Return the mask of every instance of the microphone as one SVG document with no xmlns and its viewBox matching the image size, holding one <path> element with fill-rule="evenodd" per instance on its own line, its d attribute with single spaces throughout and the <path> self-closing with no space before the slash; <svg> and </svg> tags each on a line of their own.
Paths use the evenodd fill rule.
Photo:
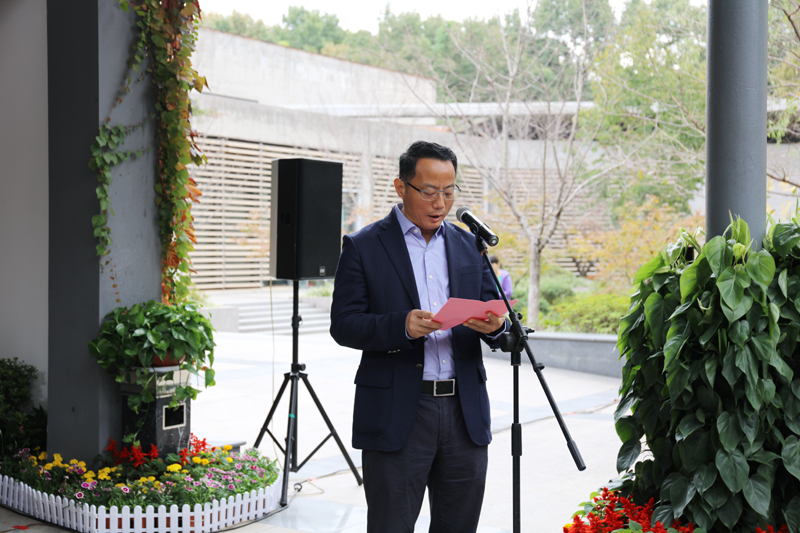
<svg viewBox="0 0 800 533">
<path fill-rule="evenodd" d="M 458 221 L 467 225 L 474 234 L 480 237 L 490 246 L 495 246 L 499 243 L 499 239 L 495 233 L 484 223 L 474 215 L 470 208 L 466 206 L 463 206 L 458 209 L 456 214 Z"/>
</svg>

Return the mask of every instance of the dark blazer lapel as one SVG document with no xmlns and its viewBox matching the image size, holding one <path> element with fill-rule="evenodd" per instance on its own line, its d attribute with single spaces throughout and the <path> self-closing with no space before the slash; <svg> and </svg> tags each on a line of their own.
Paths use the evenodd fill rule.
<svg viewBox="0 0 800 533">
<path fill-rule="evenodd" d="M 414 274 L 408 251 L 401 228 L 397 220 L 393 209 L 388 216 L 383 219 L 382 226 L 383 231 L 379 233 L 379 237 L 402 283 L 413 303 L 416 310 L 420 308 L 419 296 L 415 281 Z"/>
<path fill-rule="evenodd" d="M 466 257 L 466 250 L 463 250 L 463 243 L 457 228 L 451 223 L 445 222 L 446 226 L 446 233 L 445 242 L 448 265 L 449 287 L 450 297 L 458 297 L 461 267 L 461 258 Z"/>
</svg>

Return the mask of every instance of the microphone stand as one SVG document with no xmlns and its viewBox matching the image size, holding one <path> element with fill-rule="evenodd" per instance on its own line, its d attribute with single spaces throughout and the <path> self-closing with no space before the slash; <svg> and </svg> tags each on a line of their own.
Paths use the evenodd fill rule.
<svg viewBox="0 0 800 533">
<path fill-rule="evenodd" d="M 520 318 L 512 309 L 488 257 L 486 244 L 482 238 L 476 234 L 476 246 L 489 269 L 508 311 L 511 322 L 511 330 L 502 334 L 500 338 L 501 351 L 511 353 L 511 365 L 513 369 L 513 422 L 511 428 L 512 443 L 513 483 L 513 533 L 519 533 L 521 528 L 520 483 L 520 458 L 522 454 L 522 436 L 521 425 L 519 421 L 519 367 L 521 363 L 521 351 L 526 352 L 563 434 L 567 442 L 567 446 L 579 471 L 583 471 L 586 467 L 576 444 L 572 438 L 542 373 L 544 365 L 537 363 L 528 342 L 528 333 L 533 333 L 533 329 L 522 326 Z"/>
</svg>

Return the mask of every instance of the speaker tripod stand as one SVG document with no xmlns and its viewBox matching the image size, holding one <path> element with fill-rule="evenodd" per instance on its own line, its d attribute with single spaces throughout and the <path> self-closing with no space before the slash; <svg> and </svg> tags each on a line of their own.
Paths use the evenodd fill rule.
<svg viewBox="0 0 800 533">
<path fill-rule="evenodd" d="M 299 315 L 298 303 L 299 299 L 299 280 L 293 280 L 293 314 L 292 318 L 293 356 L 290 372 L 284 374 L 284 380 L 255 442 L 255 447 L 258 448 L 265 433 L 269 435 L 285 456 L 280 504 L 284 508 L 287 504 L 289 472 L 298 472 L 329 439 L 333 437 L 356 479 L 358 484 L 362 485 L 363 481 L 358 471 L 331 422 L 309 381 L 307 373 L 302 372 L 306 367 L 298 362 L 299 328 L 302 319 Z M 305 459 L 298 465 L 297 443 L 298 439 L 298 397 L 300 380 L 302 380 L 315 403 L 330 432 Z M 268 427 L 286 389 L 291 384 L 285 449 Z"/>
</svg>

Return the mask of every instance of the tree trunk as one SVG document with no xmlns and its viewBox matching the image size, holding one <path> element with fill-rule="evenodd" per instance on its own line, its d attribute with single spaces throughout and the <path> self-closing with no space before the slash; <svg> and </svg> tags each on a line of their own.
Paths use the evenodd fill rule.
<svg viewBox="0 0 800 533">
<path fill-rule="evenodd" d="M 529 327 L 535 328 L 538 326 L 540 303 L 540 284 L 541 262 L 541 250 L 539 249 L 538 242 L 534 239 L 529 239 L 529 282 L 528 295 L 527 318 L 526 322 Z"/>
</svg>

